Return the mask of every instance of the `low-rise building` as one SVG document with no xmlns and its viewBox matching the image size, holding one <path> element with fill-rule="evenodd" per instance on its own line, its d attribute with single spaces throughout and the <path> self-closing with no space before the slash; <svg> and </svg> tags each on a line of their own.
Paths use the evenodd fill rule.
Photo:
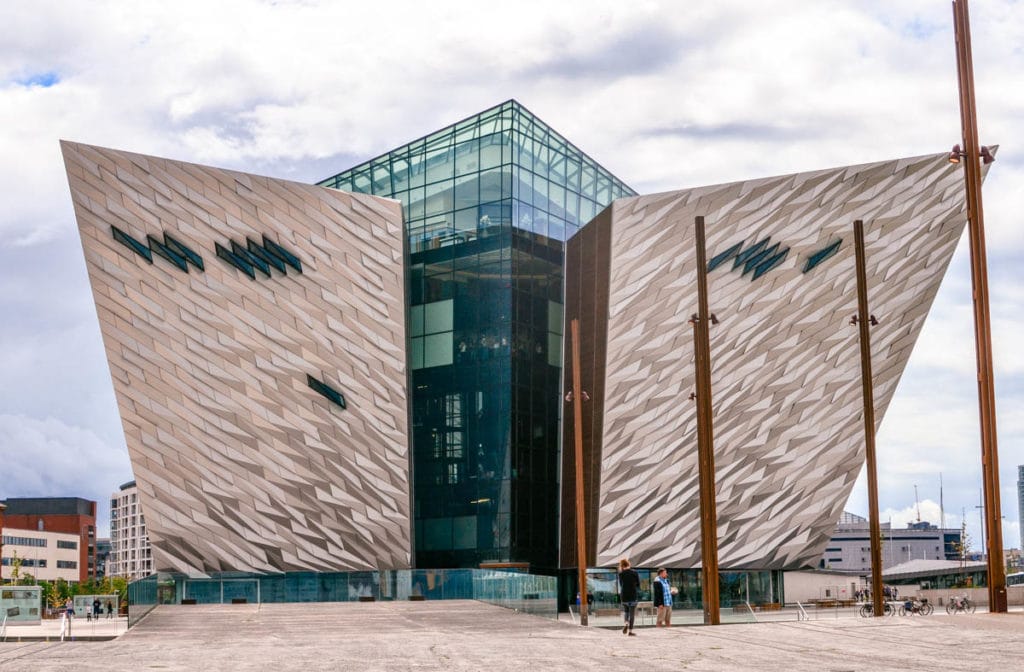
<svg viewBox="0 0 1024 672">
<path fill-rule="evenodd" d="M 37 498 L 9 498 L 5 500 L 6 508 L 4 519 L 4 529 L 20 531 L 10 534 L 24 536 L 20 533 L 26 531 L 39 532 L 56 532 L 75 535 L 77 539 L 77 575 L 73 580 L 84 581 L 95 577 L 96 502 L 76 497 L 39 497 Z M 10 554 L 4 548 L 4 557 Z"/>
<path fill-rule="evenodd" d="M 154 572 L 153 563 L 148 535 L 135 481 L 131 481 L 122 485 L 117 493 L 112 494 L 110 502 L 110 550 L 105 569 L 107 576 L 119 576 L 132 580 L 145 577 Z"/>
<path fill-rule="evenodd" d="M 987 563 L 976 561 L 936 560 L 932 559 L 916 559 L 888 568 L 883 574 L 884 583 L 905 586 L 914 586 L 914 590 L 928 590 L 987 586 Z"/>
<path fill-rule="evenodd" d="M 890 523 L 881 523 L 882 565 L 884 570 L 913 560 L 959 560 L 961 529 L 943 529 L 926 522 L 911 523 L 906 529 L 894 529 Z M 866 518 L 845 511 L 836 526 L 832 537 L 819 562 L 819 568 L 849 572 L 871 571 L 869 522 Z"/>
<path fill-rule="evenodd" d="M 28 574 L 40 581 L 52 581 L 60 579 L 70 582 L 77 582 L 81 579 L 80 554 L 80 537 L 74 533 L 17 529 L 4 527 L 2 531 L 3 546 L 1 559 L 0 575 L 5 580 L 11 579 L 16 562 L 20 560 L 20 575 Z"/>
</svg>

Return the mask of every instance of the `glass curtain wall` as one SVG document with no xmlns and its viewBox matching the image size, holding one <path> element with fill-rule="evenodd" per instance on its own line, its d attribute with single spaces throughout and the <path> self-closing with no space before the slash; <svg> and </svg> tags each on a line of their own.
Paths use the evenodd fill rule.
<svg viewBox="0 0 1024 672">
<path fill-rule="evenodd" d="M 505 570 L 458 569 L 440 570 L 431 569 L 351 572 L 291 572 L 269 575 L 238 572 L 216 573 L 208 578 L 192 578 L 178 574 L 154 575 L 129 584 L 131 626 L 156 605 L 156 585 L 167 588 L 160 604 L 196 604 L 334 602 L 415 600 L 476 600 L 550 618 L 557 618 L 555 577 L 534 575 Z"/>
<path fill-rule="evenodd" d="M 527 562 L 533 570 L 555 569 L 557 560 L 559 437 L 564 241 L 614 199 L 636 193 L 536 118 L 515 101 L 509 101 L 321 182 L 321 186 L 394 198 L 402 202 L 409 245 L 410 303 L 409 350 L 412 387 L 415 567 L 470 567 L 485 562 Z"/>
</svg>

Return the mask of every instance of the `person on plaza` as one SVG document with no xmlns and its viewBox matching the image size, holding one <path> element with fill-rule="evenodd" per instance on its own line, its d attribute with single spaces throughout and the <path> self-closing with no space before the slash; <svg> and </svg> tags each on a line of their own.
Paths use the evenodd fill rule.
<svg viewBox="0 0 1024 672">
<path fill-rule="evenodd" d="M 652 590 L 653 606 L 657 608 L 656 627 L 670 627 L 673 602 L 672 588 L 669 583 L 667 576 L 667 571 L 664 567 L 657 570 L 657 576 L 652 583 Z"/>
<path fill-rule="evenodd" d="M 68 597 L 65 603 L 65 612 L 68 618 L 73 618 L 75 615 L 74 604 L 72 598 Z"/>
<path fill-rule="evenodd" d="M 85 616 L 86 614 L 87 621 L 91 621 L 93 612 L 90 606 L 86 605 L 84 608 Z"/>
<path fill-rule="evenodd" d="M 95 597 L 92 603 L 92 607 L 93 615 L 94 619 L 98 621 L 101 613 L 101 602 L 99 597 Z"/>
<path fill-rule="evenodd" d="M 108 619 L 113 618 L 113 605 L 112 601 L 108 599 L 105 606 L 106 610 L 106 618 Z"/>
<path fill-rule="evenodd" d="M 620 600 L 623 607 L 625 623 L 622 630 L 624 635 L 635 636 L 633 631 L 640 581 L 638 573 L 632 568 L 628 559 L 624 558 L 619 561 L 619 574 Z"/>
</svg>

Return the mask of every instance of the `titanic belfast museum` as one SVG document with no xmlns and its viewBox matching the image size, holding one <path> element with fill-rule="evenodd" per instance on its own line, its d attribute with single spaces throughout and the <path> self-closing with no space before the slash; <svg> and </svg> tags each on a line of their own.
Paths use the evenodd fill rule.
<svg viewBox="0 0 1024 672">
<path fill-rule="evenodd" d="M 637 566 L 693 570 L 700 562 L 693 333 L 688 319 L 697 309 L 694 217 L 706 218 L 710 305 L 719 322 L 711 331 L 719 551 L 722 570 L 779 570 L 813 566 L 819 559 L 864 462 L 859 350 L 850 317 L 857 312 L 852 221 L 865 221 L 870 310 L 880 318 L 872 330 L 876 419 L 881 422 L 966 222 L 961 173 L 945 153 L 645 195 L 639 194 L 513 100 L 311 185 L 64 141 L 62 148 L 89 276 L 156 569 L 199 576 L 225 572 L 265 573 L 511 565 L 550 575 L 576 566 L 572 412 L 564 398 L 570 382 L 568 323 L 580 322 L 587 561 L 590 567 L 609 567 L 625 555 Z"/>
</svg>

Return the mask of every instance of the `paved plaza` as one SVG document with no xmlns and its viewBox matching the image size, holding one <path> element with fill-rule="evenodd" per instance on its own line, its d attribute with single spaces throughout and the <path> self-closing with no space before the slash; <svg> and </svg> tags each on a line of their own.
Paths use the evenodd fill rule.
<svg viewBox="0 0 1024 672">
<path fill-rule="evenodd" d="M 1024 613 L 865 619 L 857 617 L 702 627 L 646 628 L 629 638 L 617 630 L 579 627 L 472 601 L 337 603 L 175 606 L 160 606 L 128 633 L 110 641 L 41 642 L 0 642 L 0 671 L 135 670 L 355 670 L 408 671 L 433 670 L 501 672 L 507 670 L 551 671 L 774 670 L 820 672 L 951 669 L 968 670 L 1021 669 L 1024 664 Z"/>
</svg>

